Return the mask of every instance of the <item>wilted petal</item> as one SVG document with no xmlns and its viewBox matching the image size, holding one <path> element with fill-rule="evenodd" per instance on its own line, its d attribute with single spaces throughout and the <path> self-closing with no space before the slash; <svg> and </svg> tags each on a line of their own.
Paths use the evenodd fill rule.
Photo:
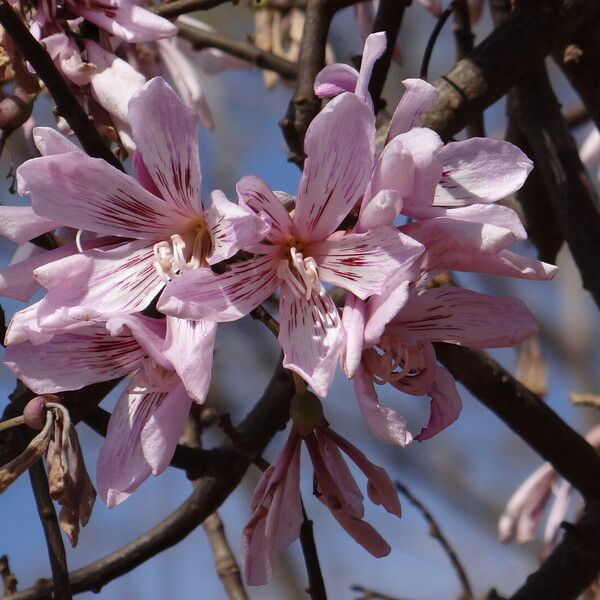
<svg viewBox="0 0 600 600">
<path fill-rule="evenodd" d="M 34 346 L 30 341 L 10 345 L 5 349 L 4 362 L 28 387 L 40 394 L 79 389 L 90 384 L 122 377 L 135 369 L 146 353 L 131 335 L 112 337 L 102 324 L 91 324 L 79 329 L 76 333 L 58 334 L 46 343 Z"/>
<path fill-rule="evenodd" d="M 164 286 L 164 282 L 159 276 L 154 264 L 155 260 L 153 247 L 143 240 L 125 243 L 106 249 L 95 249 L 69 256 L 61 260 L 52 262 L 36 269 L 34 274 L 37 280 L 49 290 L 42 303 L 38 316 L 40 323 L 47 327 L 57 327 L 79 321 L 85 321 L 103 316 L 107 317 L 122 312 L 134 312 L 143 310 L 148 306 Z"/>
<path fill-rule="evenodd" d="M 160 474 L 168 465 L 175 451 L 176 446 L 182 432 L 185 421 L 189 413 L 192 401 L 183 384 L 180 384 L 171 391 L 162 397 L 152 406 L 153 410 L 148 412 L 148 417 L 141 431 L 140 437 L 143 455 L 150 466 L 154 475 Z"/>
<path fill-rule="evenodd" d="M 205 214 L 211 237 L 212 245 L 212 252 L 208 260 L 211 265 L 234 256 L 239 250 L 261 241 L 269 227 L 252 211 L 244 205 L 237 205 L 229 201 L 221 191 L 216 190 L 211 193 L 212 204 Z"/>
<path fill-rule="evenodd" d="M 280 331 L 278 339 L 284 352 L 283 366 L 296 372 L 311 386 L 319 397 L 324 398 L 332 383 L 338 358 L 343 351 L 346 337 L 339 316 L 337 307 L 323 289 L 320 295 L 314 293 L 310 300 L 295 296 L 288 286 L 284 285 L 281 292 L 280 303 Z"/>
<path fill-rule="evenodd" d="M 423 253 L 423 247 L 411 238 L 401 234 L 391 227 L 381 227 L 365 233 L 349 234 L 310 245 L 310 253 L 317 263 L 319 277 L 323 280 L 347 289 L 363 300 L 374 294 L 380 294 L 394 272 L 400 270 L 404 271 Z"/>
<path fill-rule="evenodd" d="M 132 1 L 120 0 L 115 14 L 110 16 L 101 10 L 101 8 L 88 10 L 77 9 L 77 13 L 104 30 L 130 43 L 147 42 L 176 35 L 178 28 L 167 20 L 137 5 Z"/>
<path fill-rule="evenodd" d="M 279 282 L 276 262 L 272 256 L 265 256 L 233 264 L 230 270 L 218 276 L 207 269 L 198 269 L 184 273 L 169 283 L 163 292 L 158 302 L 158 310 L 169 315 L 197 320 L 230 321 L 239 319 L 247 314 L 272 294 Z"/>
<path fill-rule="evenodd" d="M 381 440 L 386 443 L 398 445 L 404 447 L 411 441 L 412 437 L 408 431 L 405 418 L 395 411 L 389 408 L 380 405 L 373 382 L 366 372 L 363 366 L 359 366 L 353 378 L 354 387 L 357 400 L 363 418 L 372 433 Z"/>
<path fill-rule="evenodd" d="M 443 170 L 439 185 L 435 190 L 434 206 L 461 206 L 467 204 L 482 202 L 495 202 L 520 189 L 533 167 L 531 160 L 518 148 L 509 142 L 485 138 L 472 138 L 462 141 L 449 143 L 436 151 L 436 158 L 442 162 Z"/>
<path fill-rule="evenodd" d="M 137 146 L 149 173 L 164 199 L 173 207 L 187 215 L 201 212 L 200 193 L 200 168 L 198 142 L 199 130 L 199 121 L 195 113 L 182 102 L 162 78 L 156 77 L 143 86 L 130 100 L 128 117 Z M 150 113 L 154 117 L 148 120 Z"/>
<path fill-rule="evenodd" d="M 164 354 L 169 359 L 183 383 L 189 395 L 198 403 L 203 403 L 207 395 L 211 380 L 214 346 L 217 324 L 209 321 L 194 321 L 172 317 L 167 317 L 167 335 L 164 346 Z"/>
<path fill-rule="evenodd" d="M 399 312 L 409 299 L 409 281 L 391 281 L 382 294 L 370 298 L 367 304 L 367 310 L 366 321 L 364 331 L 364 341 L 365 347 L 370 347 L 377 344 L 381 338 L 387 325 Z"/>
<path fill-rule="evenodd" d="M 406 89 L 393 115 L 388 136 L 390 140 L 398 135 L 406 132 L 415 127 L 421 127 L 421 115 L 426 112 L 432 109 L 438 97 L 438 93 L 435 87 L 423 80 L 419 79 L 407 79 L 402 82 Z"/>
<path fill-rule="evenodd" d="M 477 348 L 491 348 L 517 345 L 539 329 L 537 322 L 526 306 L 520 299 L 513 297 L 499 298 L 460 288 L 442 287 L 426 290 L 419 294 L 412 294 L 393 322 L 390 332 L 401 337 L 404 344 L 413 345 L 424 339 L 434 342 L 445 342 Z"/>
<path fill-rule="evenodd" d="M 462 403 L 456 387 L 455 381 L 451 374 L 441 366 L 437 365 L 434 382 L 427 394 L 431 397 L 430 410 L 430 415 L 428 423 L 415 438 L 417 441 L 423 441 L 431 438 L 436 435 L 457 420 L 462 408 Z"/>
<path fill-rule="evenodd" d="M 24 243 L 38 236 L 61 226 L 60 223 L 46 219 L 37 215 L 30 206 L 0 206 L 0 235 L 4 236 L 18 244 Z"/>
<path fill-rule="evenodd" d="M 294 218 L 294 222 L 300 233 L 306 240 L 321 240 L 332 233 L 362 196 L 371 174 L 374 152 L 374 119 L 372 111 L 353 94 L 342 94 L 331 101 L 312 122 L 307 132 L 304 147 L 307 156 L 300 184 Z"/>
<path fill-rule="evenodd" d="M 71 152 L 27 160 L 17 170 L 18 193 L 31 196 L 33 209 L 40 216 L 60 222 L 64 225 L 108 235 L 116 235 L 138 239 L 154 239 L 167 237 L 170 233 L 183 229 L 187 223 L 185 219 L 171 210 L 168 204 L 149 193 L 133 178 L 121 172 L 101 159 L 92 158 L 80 152 Z"/>
</svg>

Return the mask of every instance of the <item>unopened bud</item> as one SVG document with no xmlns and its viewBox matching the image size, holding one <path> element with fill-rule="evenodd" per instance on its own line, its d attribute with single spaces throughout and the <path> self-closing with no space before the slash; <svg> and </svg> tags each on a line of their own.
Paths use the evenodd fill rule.
<svg viewBox="0 0 600 600">
<path fill-rule="evenodd" d="M 23 417 L 26 424 L 33 429 L 42 430 L 46 423 L 46 402 L 51 401 L 55 402 L 59 399 L 55 396 L 37 396 L 29 401 L 26 405 L 23 411 Z"/>
</svg>

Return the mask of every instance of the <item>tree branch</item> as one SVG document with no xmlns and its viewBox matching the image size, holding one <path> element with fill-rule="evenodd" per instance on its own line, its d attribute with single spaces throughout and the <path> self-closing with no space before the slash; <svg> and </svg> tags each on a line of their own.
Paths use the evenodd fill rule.
<svg viewBox="0 0 600 600">
<path fill-rule="evenodd" d="M 175 18 L 180 15 L 196 11 L 205 11 L 227 3 L 232 2 L 232 0 L 176 0 L 172 2 L 167 2 L 158 6 L 149 7 L 149 10 L 164 18 L 170 19 Z"/>
<path fill-rule="evenodd" d="M 0 23 L 11 37 L 19 49 L 41 79 L 56 102 L 57 114 L 64 117 L 81 142 L 84 149 L 89 155 L 103 159 L 113 166 L 123 170 L 121 163 L 105 144 L 102 138 L 77 100 L 71 89 L 59 73 L 47 51 L 33 36 L 6 0 L 0 0 Z"/>
<path fill-rule="evenodd" d="M 7 596 L 17 591 L 17 579 L 10 569 L 8 557 L 7 555 L 2 555 L 0 558 L 0 575 L 2 579 L 4 591 L 4 596 Z"/>
<path fill-rule="evenodd" d="M 522 4 L 498 27 L 464 59 L 460 61 L 443 77 L 435 82 L 439 95 L 436 105 L 423 119 L 423 125 L 437 131 L 443 138 L 448 139 L 472 121 L 474 117 L 503 96 L 520 76 L 554 49 L 564 46 L 575 30 L 583 23 L 600 15 L 600 4 L 595 0 L 531 0 Z"/>
<path fill-rule="evenodd" d="M 239 454 L 229 470 L 221 473 L 219 477 L 208 477 L 202 480 L 188 499 L 175 511 L 162 522 L 126 546 L 99 560 L 70 574 L 72 592 L 77 593 L 90 590 L 98 592 L 108 582 L 128 572 L 165 549 L 177 544 L 216 510 L 238 485 L 251 461 L 247 456 Z M 295 391 L 291 375 L 279 364 L 261 399 L 238 427 L 244 437 L 246 447 L 259 456 L 275 433 L 284 427 L 289 417 L 289 403 Z M 10 596 L 10 600 L 51 600 L 52 586 L 42 587 L 33 587 Z M 229 443 L 223 447 L 232 447 Z"/>
<path fill-rule="evenodd" d="M 546 460 L 590 502 L 600 501 L 600 459 L 594 448 L 569 426 L 537 396 L 521 384 L 499 364 L 485 352 L 447 344 L 435 344 L 436 355 L 456 379 L 502 420 L 534 450 Z"/>
<path fill-rule="evenodd" d="M 313 532 L 313 521 L 308 518 L 303 502 L 301 501 L 303 520 L 300 531 L 300 539 L 304 560 L 306 566 L 309 582 L 309 587 L 308 592 L 312 600 L 327 600 L 327 594 L 318 556 L 318 554 Z"/>
<path fill-rule="evenodd" d="M 282 78 L 290 80 L 295 78 L 298 72 L 296 64 L 274 54 L 262 50 L 252 44 L 234 39 L 212 31 L 204 31 L 177 20 L 176 24 L 179 28 L 179 35 L 192 43 L 195 50 L 210 47 L 217 48 L 232 55 L 245 60 L 258 67 L 267 69 L 277 72 Z"/>
</svg>

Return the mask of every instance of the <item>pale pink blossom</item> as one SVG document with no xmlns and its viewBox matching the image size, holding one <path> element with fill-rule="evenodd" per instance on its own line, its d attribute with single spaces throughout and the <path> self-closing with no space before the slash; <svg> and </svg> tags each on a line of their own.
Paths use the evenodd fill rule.
<svg viewBox="0 0 600 600">
<path fill-rule="evenodd" d="M 242 318 L 280 287 L 279 315 L 281 327 L 279 341 L 284 351 L 284 366 L 295 371 L 309 383 L 320 397 L 325 397 L 331 384 L 336 364 L 345 342 L 345 335 L 338 312 L 322 281 L 345 288 L 361 298 L 381 293 L 390 273 L 405 268 L 423 251 L 419 244 L 389 227 L 381 227 L 360 233 L 335 232 L 342 221 L 362 196 L 371 173 L 374 150 L 371 111 L 353 94 L 343 94 L 331 102 L 311 123 L 305 139 L 306 160 L 293 217 L 289 215 L 280 200 L 261 178 L 244 177 L 237 186 L 241 202 L 269 221 L 271 228 L 264 243 L 245 248 L 257 255 L 250 260 L 234 264 L 222 276 L 203 270 L 188 273 L 170 283 L 159 301 L 158 309 L 166 313 L 186 318 L 228 321 Z"/>
<path fill-rule="evenodd" d="M 305 442 L 314 470 L 314 494 L 329 510 L 334 517 L 350 536 L 374 556 L 383 557 L 390 553 L 390 547 L 378 532 L 364 520 L 363 496 L 342 456 L 342 452 L 354 462 L 367 478 L 367 490 L 370 500 L 396 516 L 401 517 L 401 507 L 395 487 L 385 471 L 368 460 L 364 454 L 344 438 L 329 428 L 323 416 L 319 401 L 315 398 L 304 397 L 312 406 L 310 412 L 304 408 L 302 418 L 293 424 L 287 442 L 273 465 L 268 468 L 261 478 L 252 498 L 252 516 L 244 529 L 242 543 L 242 562 L 246 580 L 249 585 L 264 585 L 270 581 L 276 553 L 298 538 L 303 519 L 299 484 L 301 444 Z M 307 412 L 314 413 L 307 420 Z"/>
<path fill-rule="evenodd" d="M 546 507 L 551 503 L 542 538 L 544 545 L 544 554 L 552 549 L 559 539 L 560 525 L 567 517 L 573 506 L 575 498 L 574 490 L 569 482 L 561 478 L 550 463 L 545 463 L 533 472 L 517 489 L 508 502 L 500 518 L 498 525 L 498 534 L 501 541 L 508 542 L 514 536 L 517 543 L 524 544 L 534 539 L 536 531 L 541 523 Z M 597 450 L 600 446 L 600 426 L 595 426 L 586 434 L 585 439 Z"/>
<path fill-rule="evenodd" d="M 100 159 L 94 159 L 75 149 L 63 154 L 52 154 L 27 161 L 17 171 L 19 192 L 31 196 L 33 209 L 37 216 L 100 235 L 128 239 L 104 247 L 85 251 L 46 264 L 35 271 L 36 279 L 49 290 L 38 311 L 39 324 L 48 327 L 60 327 L 79 321 L 122 312 L 141 311 L 158 295 L 168 280 L 184 271 L 215 263 L 233 256 L 241 246 L 259 240 L 264 232 L 263 222 L 248 208 L 230 203 L 219 190 L 212 193 L 212 207 L 205 209 L 200 198 L 200 178 L 198 148 L 198 120 L 196 115 L 180 101 L 161 78 L 155 78 L 143 86 L 130 101 L 128 118 L 137 147 L 134 163 L 139 182 Z"/>
</svg>

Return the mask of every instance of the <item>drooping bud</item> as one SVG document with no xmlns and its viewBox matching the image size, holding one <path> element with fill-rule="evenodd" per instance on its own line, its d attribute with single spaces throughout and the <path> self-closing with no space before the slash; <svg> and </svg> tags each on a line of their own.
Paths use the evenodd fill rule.
<svg viewBox="0 0 600 600">
<path fill-rule="evenodd" d="M 50 401 L 54 402 L 58 400 L 53 396 L 37 396 L 29 401 L 26 405 L 23 411 L 23 417 L 26 425 L 27 425 L 33 429 L 42 430 L 46 422 L 46 403 Z"/>
</svg>

